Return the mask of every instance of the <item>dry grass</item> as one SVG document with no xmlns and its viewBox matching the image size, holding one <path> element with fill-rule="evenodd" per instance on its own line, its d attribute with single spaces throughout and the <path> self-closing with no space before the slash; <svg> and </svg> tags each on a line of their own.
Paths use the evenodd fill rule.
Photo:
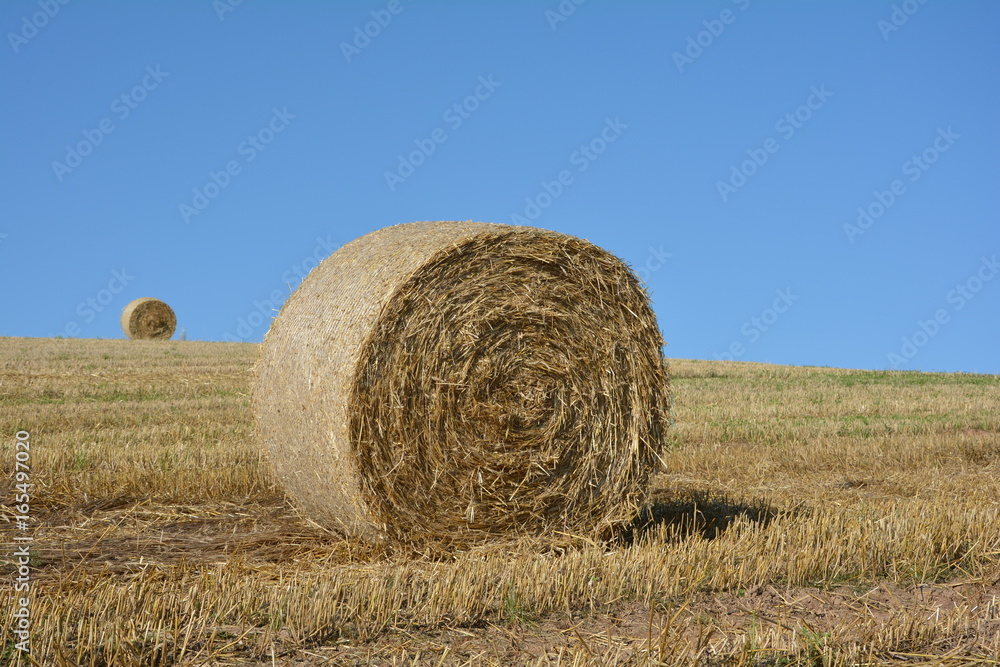
<svg viewBox="0 0 1000 667">
<path fill-rule="evenodd" d="M 456 554 L 375 547 L 339 538 L 299 518 L 274 483 L 270 467 L 252 445 L 247 393 L 256 345 L 0 339 L 0 426 L 6 470 L 13 471 L 13 433 L 22 427 L 32 434 L 34 543 L 32 656 L 39 665 L 529 664 L 534 665 L 659 664 L 744 665 L 995 664 L 1000 654 L 1000 380 L 994 376 L 866 372 L 703 361 L 671 362 L 676 419 L 653 502 L 629 530 L 602 544 L 565 534 L 498 542 Z M 7 617 L 3 619 L 0 663 L 29 664 L 12 648 Z M 9 500 L 0 521 L 4 534 L 12 532 Z M 0 481 L 5 500 L 13 497 L 9 482 Z"/>
</svg>

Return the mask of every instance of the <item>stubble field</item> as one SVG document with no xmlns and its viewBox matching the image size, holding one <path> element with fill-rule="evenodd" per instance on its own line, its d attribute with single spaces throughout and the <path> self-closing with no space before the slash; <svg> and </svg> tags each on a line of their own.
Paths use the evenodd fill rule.
<svg viewBox="0 0 1000 667">
<path fill-rule="evenodd" d="M 629 529 L 600 544 L 570 535 L 519 537 L 460 553 L 418 552 L 347 541 L 301 518 L 273 479 L 269 460 L 254 445 L 248 393 L 258 346 L 249 344 L 0 338 L 0 399 L 3 609 L 14 608 L 15 433 L 23 428 L 31 435 L 31 654 L 16 650 L 11 614 L 0 619 L 0 665 L 487 665 L 696 664 L 700 665 L 997 664 L 1000 654 L 1000 380 L 997 376 L 856 371 L 678 359 L 671 362 L 675 426 L 646 508 Z"/>
</svg>

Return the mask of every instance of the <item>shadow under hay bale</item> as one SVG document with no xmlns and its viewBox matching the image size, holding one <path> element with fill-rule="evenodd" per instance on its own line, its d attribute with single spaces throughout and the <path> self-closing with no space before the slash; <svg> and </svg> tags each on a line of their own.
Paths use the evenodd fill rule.
<svg viewBox="0 0 1000 667">
<path fill-rule="evenodd" d="M 121 325 L 124 332 L 129 339 L 148 340 L 167 340 L 172 337 L 176 329 L 177 322 L 175 314 L 168 304 L 155 298 L 145 297 L 131 301 L 123 310 L 121 318 Z"/>
<path fill-rule="evenodd" d="M 765 503 L 749 504 L 734 501 L 724 496 L 712 497 L 703 493 L 694 493 L 688 495 L 662 499 L 642 509 L 631 522 L 617 532 L 612 540 L 628 545 L 632 545 L 654 530 L 664 530 L 680 539 L 696 535 L 708 540 L 714 539 L 730 528 L 733 523 L 742 518 L 765 527 L 777 516 L 777 511 Z"/>
<path fill-rule="evenodd" d="M 542 531 L 593 532 L 629 520 L 664 447 L 670 398 L 660 333 L 645 290 L 625 264 L 609 253 L 581 239 L 534 228 L 467 222 L 420 222 L 380 229 L 340 248 L 311 273 L 282 308 L 263 344 L 253 402 L 259 439 L 270 452 L 278 478 L 308 517 L 349 536 L 381 540 L 474 542 L 492 534 L 537 534 Z"/>
</svg>

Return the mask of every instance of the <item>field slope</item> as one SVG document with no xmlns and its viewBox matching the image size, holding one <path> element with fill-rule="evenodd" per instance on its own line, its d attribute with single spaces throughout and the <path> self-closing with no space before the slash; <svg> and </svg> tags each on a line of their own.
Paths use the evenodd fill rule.
<svg viewBox="0 0 1000 667">
<path fill-rule="evenodd" d="M 857 371 L 687 360 L 671 361 L 676 423 L 647 507 L 630 528 L 601 544 L 566 535 L 514 539 L 463 553 L 407 553 L 344 540 L 305 521 L 275 484 L 267 457 L 254 446 L 248 396 L 257 346 L 246 344 L 0 338 L 0 524 L 3 609 L 13 608 L 14 557 L 15 433 L 24 428 L 31 436 L 31 659 L 15 649 L 11 615 L 0 618 L 0 665 L 142 665 L 481 664 L 582 665 L 586 664 L 815 665 L 860 664 L 996 664 L 1000 653 L 1000 379 L 996 376 Z"/>
</svg>

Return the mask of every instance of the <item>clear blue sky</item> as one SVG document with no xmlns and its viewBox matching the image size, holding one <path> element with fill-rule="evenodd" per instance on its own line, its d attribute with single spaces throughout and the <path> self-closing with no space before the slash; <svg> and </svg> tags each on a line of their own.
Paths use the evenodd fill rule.
<svg viewBox="0 0 1000 667">
<path fill-rule="evenodd" d="M 0 165 L 0 336 L 120 337 L 119 312 L 132 299 L 150 295 L 171 303 L 189 340 L 262 339 L 269 318 L 311 260 L 375 228 L 416 220 L 521 221 L 589 239 L 634 265 L 648 282 L 671 357 L 859 367 L 1000 373 L 1000 230 L 998 226 L 1000 3 L 983 1 L 785 2 L 751 0 L 699 2 L 434 2 L 427 0 L 344 2 L 187 1 L 127 2 L 8 0 L 0 5 L 3 150 Z"/>
</svg>

